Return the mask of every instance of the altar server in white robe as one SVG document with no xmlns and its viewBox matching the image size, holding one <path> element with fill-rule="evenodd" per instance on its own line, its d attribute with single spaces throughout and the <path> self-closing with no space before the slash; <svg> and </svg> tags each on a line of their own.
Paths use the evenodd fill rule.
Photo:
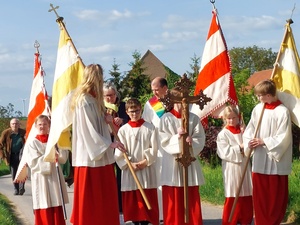
<svg viewBox="0 0 300 225">
<path fill-rule="evenodd" d="M 35 126 L 38 130 L 38 133 L 35 138 L 29 141 L 27 151 L 23 154 L 28 154 L 27 159 L 28 159 L 27 163 L 31 171 L 31 176 L 32 196 L 35 219 L 35 225 L 65 225 L 65 220 L 62 205 L 64 203 L 68 203 L 68 196 L 64 179 L 61 169 L 58 166 L 58 172 L 57 170 L 55 162 L 45 162 L 44 159 L 50 125 L 50 119 L 45 115 L 39 115 L 35 121 Z M 65 163 L 68 157 L 68 151 L 60 150 L 57 149 L 56 156 L 58 163 L 63 164 Z M 61 192 L 64 199 L 64 202 L 61 196 Z"/>
<path fill-rule="evenodd" d="M 121 180 L 121 184 L 123 211 L 125 221 L 131 221 L 136 225 L 148 225 L 149 222 L 154 225 L 159 225 L 159 214 L 157 194 L 157 184 L 155 162 L 157 155 L 158 148 L 157 139 L 157 131 L 153 125 L 141 118 L 142 108 L 141 103 L 136 99 L 132 98 L 127 101 L 125 106 L 126 111 L 130 118 L 130 121 L 119 129 L 118 134 L 119 139 L 123 143 L 125 148 L 128 152 L 131 164 L 151 206 L 151 210 L 148 210 L 131 172 L 125 160 L 124 155 L 121 151 L 117 150 L 115 152 L 115 158 L 118 165 L 122 171 Z"/>
<path fill-rule="evenodd" d="M 243 172 L 248 158 L 244 156 L 244 148 L 242 140 L 242 133 L 244 126 L 240 124 L 240 115 L 237 108 L 234 106 L 227 106 L 223 112 L 224 127 L 217 136 L 217 154 L 222 160 L 223 183 L 224 183 L 225 198 L 222 221 L 222 225 L 237 224 L 246 225 L 251 223 L 253 219 L 252 192 L 251 165 L 248 163 L 244 178 L 236 205 L 230 223 L 228 222 L 236 195 L 241 182 Z"/>
<path fill-rule="evenodd" d="M 117 188 L 114 166 L 114 149 L 118 148 L 125 152 L 124 145 L 120 142 L 112 142 L 108 124 L 113 121 L 112 116 L 106 114 L 103 97 L 103 70 L 100 64 L 90 64 L 84 68 L 82 83 L 75 92 L 72 102 L 72 110 L 74 110 L 74 115 L 72 127 L 72 164 L 74 168 L 74 196 L 71 222 L 75 225 L 97 224 L 98 225 L 120 225 L 119 217 Z"/>
<path fill-rule="evenodd" d="M 205 144 L 205 133 L 198 116 L 190 112 L 189 113 L 189 131 L 184 131 L 182 127 L 182 104 L 174 104 L 174 108 L 169 112 L 165 113 L 160 120 L 159 133 L 161 144 L 163 150 L 162 163 L 161 183 L 162 187 L 163 205 L 164 225 L 181 225 L 185 224 L 192 225 L 203 225 L 199 190 L 199 186 L 204 183 L 204 179 L 198 158 L 199 153 L 202 151 Z M 192 148 L 191 154 L 196 158 L 188 168 L 188 190 L 189 216 L 189 223 L 184 223 L 184 191 L 183 168 L 175 159 L 180 155 L 181 151 L 179 144 L 181 135 L 186 132 L 188 132 L 187 142 L 189 143 Z M 172 95 L 179 94 L 178 90 L 171 90 Z"/>
<path fill-rule="evenodd" d="M 256 225 L 263 225 L 268 224 L 276 225 L 281 223 L 284 217 L 286 211 L 288 200 L 288 176 L 291 172 L 292 166 L 292 138 L 291 119 L 289 111 L 281 102 L 277 97 L 275 81 L 269 80 L 263 80 L 256 85 L 254 89 L 255 94 L 261 103 L 255 106 L 252 112 L 251 118 L 244 132 L 243 137 L 245 155 L 249 155 L 253 148 L 252 164 L 253 198 L 254 212 L 255 216 L 254 220 Z M 261 121 L 256 137 L 254 136 L 263 107 L 264 107 L 263 115 Z"/>
</svg>

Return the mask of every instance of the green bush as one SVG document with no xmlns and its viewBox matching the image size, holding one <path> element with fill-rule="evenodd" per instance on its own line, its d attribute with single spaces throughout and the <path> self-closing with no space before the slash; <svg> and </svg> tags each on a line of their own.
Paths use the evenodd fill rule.
<svg viewBox="0 0 300 225">
<path fill-rule="evenodd" d="M 6 164 L 2 161 L 0 164 L 0 176 L 6 175 L 10 173 L 8 165 L 7 167 Z"/>
</svg>

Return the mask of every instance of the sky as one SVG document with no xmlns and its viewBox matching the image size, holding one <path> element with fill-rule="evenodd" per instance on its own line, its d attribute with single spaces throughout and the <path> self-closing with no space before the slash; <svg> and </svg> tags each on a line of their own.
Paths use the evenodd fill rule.
<svg viewBox="0 0 300 225">
<path fill-rule="evenodd" d="M 51 3 L 55 6 L 60 6 L 57 10 L 58 15 L 63 17 L 68 31 L 85 65 L 98 62 L 104 68 L 105 78 L 109 79 L 109 73 L 115 60 L 119 67 L 121 73 L 130 70 L 129 63 L 133 61 L 132 53 L 137 50 L 142 56 L 150 49 L 163 63 L 179 75 L 191 70 L 190 65 L 194 56 L 201 58 L 212 16 L 212 10 L 213 6 L 209 0 L 100 0 L 13 0 L 11 1 L 1 1 L 0 6 L 1 11 L 0 28 L 0 105 L 6 107 L 9 103 L 13 104 L 15 109 L 20 111 L 27 116 L 33 76 L 33 66 L 35 49 L 34 44 L 37 39 L 40 45 L 39 50 L 42 57 L 42 65 L 46 73 L 45 82 L 47 91 L 51 96 L 58 45 L 59 33 L 55 12 L 48 12 Z M 286 20 L 292 18 L 295 23 L 291 25 L 297 46 L 300 46 L 300 0 L 215 0 L 215 4 L 228 48 L 256 46 L 278 52 L 284 33 Z"/>
</svg>

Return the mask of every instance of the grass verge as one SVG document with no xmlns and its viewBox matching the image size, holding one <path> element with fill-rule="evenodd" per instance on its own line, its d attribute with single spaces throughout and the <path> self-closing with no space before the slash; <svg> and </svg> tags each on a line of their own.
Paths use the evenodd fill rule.
<svg viewBox="0 0 300 225">
<path fill-rule="evenodd" d="M 20 225 L 22 224 L 16 216 L 15 214 L 13 205 L 11 203 L 4 195 L 0 194 L 0 224 L 3 225 Z M 1 164 L 0 162 L 0 176 L 6 175 L 10 173 L 8 165 L 7 167 L 3 161 Z"/>
<path fill-rule="evenodd" d="M 3 161 L 1 162 L 0 163 L 0 176 L 6 175 L 10 173 L 8 165 L 7 167 L 6 165 Z"/>
<path fill-rule="evenodd" d="M 0 224 L 3 225 L 22 225 L 22 224 L 19 220 L 15 215 L 15 213 L 13 207 L 10 202 L 6 197 L 1 194 L 0 195 Z"/>
</svg>

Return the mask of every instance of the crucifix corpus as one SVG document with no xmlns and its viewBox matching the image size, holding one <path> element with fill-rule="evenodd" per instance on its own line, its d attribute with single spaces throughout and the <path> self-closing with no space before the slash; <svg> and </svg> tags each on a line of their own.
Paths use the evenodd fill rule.
<svg viewBox="0 0 300 225">
<path fill-rule="evenodd" d="M 188 168 L 191 164 L 191 163 L 197 159 L 191 155 L 192 147 L 185 141 L 188 136 L 189 126 L 189 104 L 198 104 L 201 110 L 202 110 L 207 103 L 212 100 L 212 99 L 203 94 L 203 90 L 200 90 L 199 94 L 195 96 L 190 96 L 189 93 L 190 93 L 189 89 L 193 86 L 193 82 L 188 79 L 186 74 L 183 74 L 182 78 L 179 81 L 175 82 L 175 88 L 180 92 L 180 96 L 176 96 L 171 94 L 169 89 L 165 97 L 160 99 L 160 100 L 164 105 L 167 111 L 171 110 L 176 102 L 182 104 L 182 127 L 186 132 L 180 137 L 179 144 L 181 152 L 176 159 L 179 164 L 183 167 L 184 196 L 184 211 L 185 209 L 184 215 L 185 223 L 189 222 L 188 194 Z"/>
</svg>

